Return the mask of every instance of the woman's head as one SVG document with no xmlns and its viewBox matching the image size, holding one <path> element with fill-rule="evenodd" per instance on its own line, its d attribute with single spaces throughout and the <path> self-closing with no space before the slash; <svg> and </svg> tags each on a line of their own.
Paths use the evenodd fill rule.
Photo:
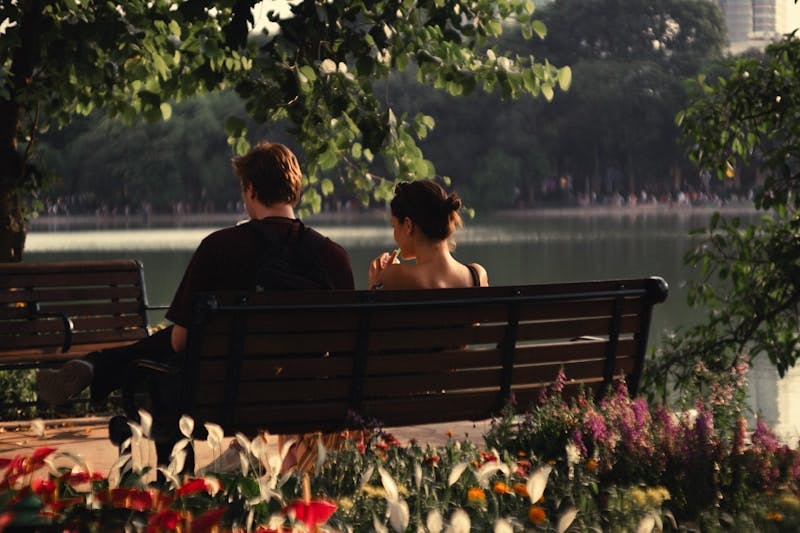
<svg viewBox="0 0 800 533">
<path fill-rule="evenodd" d="M 399 183 L 395 188 L 395 195 L 390 204 L 391 214 L 401 222 L 408 218 L 428 238 L 435 241 L 446 240 L 462 223 L 461 218 L 458 212 L 461 207 L 461 200 L 456 193 L 448 193 L 438 184 L 429 180 L 416 181 Z"/>
</svg>

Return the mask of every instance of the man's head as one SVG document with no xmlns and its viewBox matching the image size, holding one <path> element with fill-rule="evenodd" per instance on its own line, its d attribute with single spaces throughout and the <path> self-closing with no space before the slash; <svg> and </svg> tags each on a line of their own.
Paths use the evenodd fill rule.
<svg viewBox="0 0 800 533">
<path fill-rule="evenodd" d="M 297 159 L 290 149 L 283 144 L 261 141 L 246 154 L 232 159 L 233 173 L 240 178 L 243 191 L 251 185 L 258 200 L 266 206 L 277 204 L 288 204 L 294 207 L 298 202 L 300 197 L 302 184 L 302 176 Z"/>
</svg>

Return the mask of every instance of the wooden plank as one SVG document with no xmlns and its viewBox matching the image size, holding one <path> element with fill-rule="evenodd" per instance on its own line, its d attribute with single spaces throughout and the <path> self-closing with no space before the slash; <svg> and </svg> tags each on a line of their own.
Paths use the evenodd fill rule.
<svg viewBox="0 0 800 533">
<path fill-rule="evenodd" d="M 0 288 L 37 288 L 45 290 L 51 287 L 68 287 L 73 286 L 77 287 L 96 286 L 121 286 L 130 285 L 137 286 L 141 284 L 138 270 L 128 271 L 108 270 L 106 271 L 84 272 L 55 272 L 20 274 L 12 276 L 5 275 L 0 282 Z"/>
<path fill-rule="evenodd" d="M 23 291 L 0 291 L 0 303 L 37 302 L 73 302 L 77 304 L 83 302 L 95 302 L 105 300 L 143 300 L 142 288 L 135 286 L 120 286 L 118 287 L 70 287 L 53 289 L 46 291 L 37 290 Z"/>
<path fill-rule="evenodd" d="M 309 357 L 293 356 L 262 359 L 245 359 L 242 364 L 241 374 L 251 380 L 265 380 L 280 376 L 284 379 L 295 379 L 307 377 L 309 373 L 309 367 L 313 367 L 315 376 L 334 376 L 351 375 L 353 364 L 352 357 L 344 356 L 318 357 Z M 204 360 L 198 369 L 198 379 L 202 381 L 209 381 L 216 377 L 224 376 L 230 361 L 226 358 L 211 360 Z"/>
</svg>

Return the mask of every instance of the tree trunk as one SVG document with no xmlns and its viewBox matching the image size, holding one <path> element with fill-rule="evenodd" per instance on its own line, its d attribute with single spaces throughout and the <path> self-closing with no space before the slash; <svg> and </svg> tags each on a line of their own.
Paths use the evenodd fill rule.
<svg viewBox="0 0 800 533">
<path fill-rule="evenodd" d="M 10 71 L 11 85 L 8 89 L 8 96 L 0 99 L 0 262 L 8 262 L 21 261 L 24 248 L 26 233 L 23 197 L 27 182 L 27 162 L 19 152 L 17 142 L 22 114 L 19 99 L 31 82 L 34 69 L 40 59 L 40 43 L 39 39 L 42 15 L 40 1 L 32 0 L 23 3 L 24 12 L 20 20 L 20 43 L 13 53 Z M 33 142 L 33 133 L 29 142 Z"/>
<path fill-rule="evenodd" d="M 26 236 L 25 220 L 22 203 L 21 188 L 24 164 L 20 155 L 17 150 L 16 133 L 19 121 L 19 107 L 11 101 L 0 101 L 0 262 L 8 262 L 21 261 Z"/>
</svg>

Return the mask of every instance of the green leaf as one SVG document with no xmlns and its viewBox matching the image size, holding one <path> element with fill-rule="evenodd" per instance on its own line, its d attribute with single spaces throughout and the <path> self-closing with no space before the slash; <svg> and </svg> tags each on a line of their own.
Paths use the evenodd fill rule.
<svg viewBox="0 0 800 533">
<path fill-rule="evenodd" d="M 303 65 L 303 66 L 299 68 L 299 72 L 303 75 L 308 82 L 313 83 L 317 78 L 315 70 L 311 66 L 307 65 Z"/>
<path fill-rule="evenodd" d="M 547 34 L 547 29 L 545 23 L 540 20 L 534 20 L 532 26 L 533 30 L 539 38 L 544 39 Z"/>
<path fill-rule="evenodd" d="M 166 102 L 162 102 L 160 106 L 161 115 L 163 120 L 168 120 L 171 118 L 172 114 L 172 108 L 170 104 Z"/>
<path fill-rule="evenodd" d="M 572 79 L 572 72 L 570 66 L 566 66 L 559 69 L 558 74 L 558 82 L 560 87 L 563 91 L 567 91 L 571 85 Z"/>
<path fill-rule="evenodd" d="M 553 99 L 554 95 L 553 86 L 548 83 L 543 83 L 541 86 L 541 90 L 543 95 L 549 103 Z"/>
<path fill-rule="evenodd" d="M 224 129 L 226 134 L 231 137 L 240 137 L 246 134 L 247 130 L 247 126 L 245 121 L 239 117 L 233 116 L 229 116 L 226 120 L 224 125 Z"/>
<path fill-rule="evenodd" d="M 333 193 L 334 189 L 334 184 L 330 179 L 326 178 L 321 181 L 320 185 L 320 189 L 323 196 L 327 196 Z"/>
</svg>

